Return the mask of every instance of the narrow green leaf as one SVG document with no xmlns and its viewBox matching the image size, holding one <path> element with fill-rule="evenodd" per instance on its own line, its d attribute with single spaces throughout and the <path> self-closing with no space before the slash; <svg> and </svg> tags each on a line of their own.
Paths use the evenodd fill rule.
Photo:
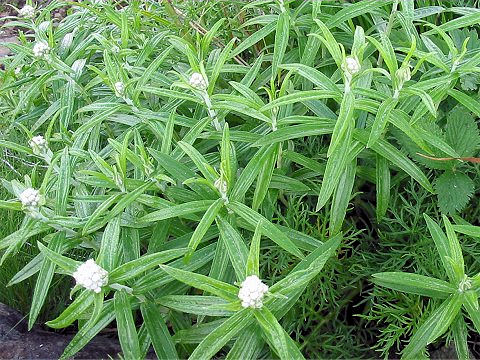
<svg viewBox="0 0 480 360">
<path fill-rule="evenodd" d="M 443 265 L 448 276 L 451 281 L 454 282 L 458 281 L 457 276 L 449 261 L 448 262 L 447 257 L 452 257 L 452 253 L 449 242 L 445 234 L 436 222 L 434 222 L 427 214 L 423 214 L 428 228 L 436 247 Z"/>
<path fill-rule="evenodd" d="M 262 224 L 262 234 L 266 236 L 285 250 L 294 255 L 300 258 L 304 257 L 302 253 L 298 248 L 287 236 L 264 217 L 260 214 L 256 212 L 240 202 L 233 201 L 226 205 L 231 210 L 253 226 L 256 227 L 260 221 Z"/>
<path fill-rule="evenodd" d="M 179 269 L 164 265 L 159 265 L 162 270 L 176 279 L 190 286 L 200 289 L 218 296 L 228 301 L 236 301 L 237 297 L 238 289 L 234 286 L 212 278 L 199 274 Z"/>
<path fill-rule="evenodd" d="M 454 339 L 455 344 L 455 348 L 458 358 L 464 360 L 470 360 L 470 352 L 467 341 L 468 335 L 467 327 L 462 314 L 458 314 L 452 325 L 452 331 Z"/>
<path fill-rule="evenodd" d="M 294 358 L 290 356 L 286 338 L 283 329 L 275 317 L 266 307 L 261 307 L 263 308 L 257 309 L 253 312 L 258 322 L 264 331 L 267 337 L 272 344 L 275 350 L 280 358 L 285 360 Z"/>
<path fill-rule="evenodd" d="M 131 307 L 129 296 L 126 292 L 121 290 L 115 292 L 114 297 L 115 314 L 117 326 L 117 331 L 123 354 L 126 359 L 141 359 L 141 354 L 137 331 L 136 329 Z"/>
<path fill-rule="evenodd" d="M 100 249 L 97 260 L 98 264 L 106 270 L 110 271 L 114 269 L 119 260 L 119 256 L 120 230 L 120 217 L 116 217 L 108 223 L 103 233 Z"/>
<path fill-rule="evenodd" d="M 391 113 L 395 107 L 398 103 L 398 98 L 390 98 L 382 102 L 376 114 L 375 118 L 370 134 L 367 145 L 367 147 L 371 147 L 380 138 L 383 133 L 386 126 Z"/>
<path fill-rule="evenodd" d="M 70 326 L 73 322 L 82 317 L 82 315 L 91 305 L 94 301 L 94 292 L 86 290 L 83 290 L 67 308 L 56 318 L 52 320 L 47 322 L 46 325 L 52 328 L 58 329 L 63 328 Z"/>
<path fill-rule="evenodd" d="M 219 326 L 212 331 L 203 339 L 190 356 L 189 360 L 202 360 L 211 358 L 229 341 L 253 321 L 253 313 L 248 309 L 243 309 L 230 317 Z"/>
<path fill-rule="evenodd" d="M 390 197 L 390 171 L 387 159 L 377 154 L 376 159 L 376 213 L 377 221 L 381 222 L 380 221 L 386 214 L 388 208 Z"/>
<path fill-rule="evenodd" d="M 216 222 L 223 242 L 227 250 L 230 261 L 232 264 L 235 271 L 236 277 L 239 282 L 243 281 L 245 277 L 245 271 L 247 263 L 248 254 L 248 250 L 245 244 L 243 239 L 236 229 L 226 220 L 220 216 L 216 217 Z"/>
<path fill-rule="evenodd" d="M 238 55 L 242 52 L 254 45 L 264 38 L 276 29 L 276 20 L 263 27 L 259 30 L 254 33 L 247 38 L 238 46 L 230 53 L 230 57 L 232 58 Z"/>
<path fill-rule="evenodd" d="M 472 97 L 460 91 L 453 89 L 448 89 L 448 94 L 454 98 L 477 116 L 480 117 L 480 102 L 476 100 Z"/>
<path fill-rule="evenodd" d="M 109 273 L 109 280 L 111 283 L 118 282 L 123 282 L 131 279 L 143 273 L 152 268 L 182 256 L 186 253 L 186 249 L 181 248 L 179 249 L 172 249 L 143 256 L 137 259 L 128 262 L 116 268 Z"/>
<path fill-rule="evenodd" d="M 261 240 L 262 222 L 258 222 L 257 226 L 256 226 L 254 234 L 252 238 L 246 265 L 246 276 L 255 275 L 260 276 L 259 269 L 260 245 Z"/>
<path fill-rule="evenodd" d="M 402 355 L 402 359 L 409 359 L 416 358 L 423 350 L 426 346 L 434 341 L 446 331 L 461 309 L 462 303 L 462 297 L 459 293 L 451 296 L 443 302 L 441 306 L 434 311 L 416 331 L 411 338 L 409 344 L 404 349 Z"/>
<path fill-rule="evenodd" d="M 159 359 L 179 359 L 179 357 L 176 350 L 169 331 L 166 325 L 162 314 L 157 305 L 150 303 L 143 303 L 140 307 L 143 319 L 156 354 Z"/>
<path fill-rule="evenodd" d="M 347 165 L 344 172 L 341 176 L 337 187 L 334 193 L 331 207 L 330 216 L 329 234 L 332 236 L 337 234 L 341 229 L 352 194 L 356 171 L 356 160 Z"/>
<path fill-rule="evenodd" d="M 339 143 L 339 147 L 331 155 L 328 159 L 327 162 L 320 191 L 317 202 L 316 211 L 319 211 L 325 205 L 332 195 L 335 189 L 338 185 L 339 180 L 345 169 L 347 162 L 349 152 L 351 148 L 351 141 L 352 127 L 349 127 L 346 132 L 343 139 Z"/>
<path fill-rule="evenodd" d="M 161 305 L 174 310 L 186 313 L 204 316 L 231 316 L 234 312 L 228 309 L 232 307 L 229 302 L 220 298 L 212 296 L 182 295 L 169 295 L 160 297 L 157 301 Z"/>
<path fill-rule="evenodd" d="M 71 259 L 53 251 L 49 249 L 39 242 L 37 242 L 38 247 L 41 252 L 51 261 L 64 270 L 69 274 L 73 274 L 81 263 L 81 262 Z"/>
<path fill-rule="evenodd" d="M 32 328 L 44 304 L 52 281 L 55 269 L 55 263 L 51 262 L 48 258 L 44 258 L 37 278 L 31 303 L 31 306 L 29 314 L 28 325 L 29 330 Z M 48 246 L 52 251 L 57 252 L 61 250 L 62 243 L 65 239 L 65 232 L 57 232 L 50 242 Z"/>
<path fill-rule="evenodd" d="M 275 34 L 275 40 L 273 57 L 272 62 L 272 79 L 276 77 L 278 65 L 282 63 L 288 43 L 289 37 L 290 23 L 290 19 L 288 11 L 283 11 L 278 17 Z"/>
<path fill-rule="evenodd" d="M 150 213 L 139 219 L 138 221 L 143 223 L 148 222 L 154 222 L 177 217 L 184 217 L 184 216 L 204 211 L 210 207 L 216 202 L 213 200 L 202 200 L 198 201 L 194 201 L 168 207 Z"/>
<path fill-rule="evenodd" d="M 383 273 L 379 273 L 372 275 L 374 279 L 373 282 L 378 285 L 390 288 L 396 290 L 419 295 L 440 298 L 445 298 L 457 291 L 455 287 L 448 282 L 425 276 L 412 273 L 398 272 L 385 272 Z"/>
<path fill-rule="evenodd" d="M 91 323 L 87 322 L 85 326 L 81 327 L 65 349 L 59 360 L 64 360 L 68 359 L 72 357 L 79 351 L 88 343 L 104 328 L 115 318 L 115 314 L 113 300 L 105 303 L 98 319 L 95 323 Z"/>
<path fill-rule="evenodd" d="M 220 198 L 213 203 L 206 211 L 200 222 L 198 224 L 190 240 L 188 245 L 188 249 L 185 255 L 185 261 L 188 262 L 205 234 L 212 224 L 223 206 L 224 206 L 224 200 Z"/>
<path fill-rule="evenodd" d="M 423 173 L 416 165 L 401 152 L 392 145 L 385 141 L 380 138 L 372 147 L 371 149 L 394 164 L 399 167 L 408 174 L 414 179 L 428 191 L 433 192 L 432 186 L 425 175 Z M 355 139 L 366 145 L 368 142 L 368 135 L 361 131 L 355 130 L 353 135 Z"/>
<path fill-rule="evenodd" d="M 333 124 L 329 121 L 328 123 L 319 122 L 318 124 L 309 124 L 291 125 L 287 127 L 284 127 L 270 133 L 256 141 L 252 146 L 265 146 L 292 139 L 301 138 L 308 136 L 312 136 L 328 134 L 332 133 L 334 128 Z"/>
</svg>

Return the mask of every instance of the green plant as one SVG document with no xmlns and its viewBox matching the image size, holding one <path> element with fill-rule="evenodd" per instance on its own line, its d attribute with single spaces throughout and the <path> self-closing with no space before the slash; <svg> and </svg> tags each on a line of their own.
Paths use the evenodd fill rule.
<svg viewBox="0 0 480 360">
<path fill-rule="evenodd" d="M 47 325 L 53 328 L 76 326 L 78 331 L 62 357 L 71 357 L 115 319 L 125 358 L 144 358 L 151 344 L 159 358 L 224 356 L 228 358 L 367 357 L 366 348 L 377 348 L 385 355 L 405 337 L 412 336 L 403 356 L 418 356 L 430 342 L 443 341 L 449 322 L 439 322 L 435 334 L 424 339 L 423 314 L 433 316 L 446 306 L 434 301 L 425 304 L 412 294 L 403 295 L 370 285 L 372 273 L 389 274 L 404 269 L 421 276 L 442 277 L 438 265 L 452 266 L 436 255 L 421 218 L 446 213 L 474 221 L 477 163 L 479 100 L 475 90 L 480 54 L 475 44 L 480 13 L 454 3 L 366 0 L 353 3 L 329 1 L 182 2 L 178 1 L 87 1 L 75 3 L 64 20 L 51 22 L 51 11 L 66 4 L 57 0 L 34 12 L 34 17 L 17 19 L 5 25 L 21 27 L 20 43 L 8 45 L 15 54 L 5 60 L 5 70 L 0 73 L 1 147 L 34 165 L 1 182 L 9 195 L 0 204 L 3 210 L 25 215 L 17 230 L 0 241 L 1 265 L 38 241 L 39 251 L 8 283 L 22 284 L 36 276 L 29 316 L 30 328 L 53 298 L 54 273 L 65 282 L 76 280 L 67 309 L 51 311 Z M 259 290 L 252 307 L 235 285 L 244 286 L 247 276 L 261 276 L 270 287 L 266 294 Z M 467 263 L 479 253 L 470 242 L 463 248 Z M 466 295 L 449 295 L 463 278 L 441 288 L 452 300 Z M 386 286 L 396 275 L 376 275 L 376 281 Z M 355 315 L 370 328 L 364 329 L 351 319 Z M 446 239 L 436 231 L 435 244 Z"/>
<path fill-rule="evenodd" d="M 465 274 L 464 260 L 459 242 L 455 233 L 455 229 L 446 216 L 443 216 L 444 225 L 446 230 L 446 235 L 441 229 L 429 216 L 425 215 L 425 219 L 449 281 L 442 280 L 413 273 L 397 272 L 390 272 L 374 274 L 374 283 L 396 290 L 445 300 L 433 311 L 426 318 L 421 320 L 422 324 L 420 328 L 416 330 L 409 343 L 403 350 L 402 358 L 415 358 L 421 354 L 427 345 L 433 342 L 450 328 L 455 342 L 455 347 L 459 358 L 469 358 L 469 353 L 467 342 L 467 326 L 461 312 L 462 307 L 466 312 L 467 316 L 473 323 L 477 332 L 480 332 L 480 319 L 478 315 L 478 295 L 476 291 L 479 285 L 478 275 L 470 277 Z"/>
</svg>

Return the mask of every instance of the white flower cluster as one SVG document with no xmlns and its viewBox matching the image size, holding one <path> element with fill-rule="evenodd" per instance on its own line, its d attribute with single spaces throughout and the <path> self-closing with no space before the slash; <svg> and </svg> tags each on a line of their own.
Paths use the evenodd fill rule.
<svg viewBox="0 0 480 360">
<path fill-rule="evenodd" d="M 263 300 L 264 295 L 268 290 L 268 286 L 261 281 L 256 275 L 252 275 L 247 277 L 242 283 L 238 294 L 238 298 L 242 301 L 242 306 L 245 308 L 249 307 L 254 308 L 261 308 L 263 305 L 262 298 Z"/>
<path fill-rule="evenodd" d="M 353 75 L 359 72 L 361 68 L 359 61 L 354 57 L 352 56 L 348 56 L 347 58 L 346 56 L 344 63 L 342 67 L 344 71 L 348 73 L 349 75 Z"/>
<path fill-rule="evenodd" d="M 39 155 L 44 155 L 48 150 L 48 146 L 47 142 L 42 135 L 37 135 L 32 138 L 29 142 L 30 147 L 31 147 L 34 154 Z"/>
<path fill-rule="evenodd" d="M 40 58 L 45 57 L 49 54 L 50 50 L 50 48 L 48 44 L 44 41 L 38 41 L 40 42 L 36 42 L 33 48 L 33 53 L 35 57 Z"/>
<path fill-rule="evenodd" d="M 28 18 L 33 18 L 35 15 L 35 10 L 32 6 L 28 5 L 25 5 L 23 8 L 18 11 L 18 13 L 21 17 Z"/>
<path fill-rule="evenodd" d="M 19 199 L 24 207 L 28 209 L 29 211 L 34 212 L 38 210 L 40 204 L 41 198 L 39 191 L 35 189 L 32 188 L 28 188 L 22 192 L 19 196 Z"/>
<path fill-rule="evenodd" d="M 191 86 L 198 90 L 202 90 L 203 91 L 207 89 L 207 83 L 202 74 L 196 72 L 191 75 L 190 80 L 189 82 Z"/>
<path fill-rule="evenodd" d="M 121 97 L 125 94 L 125 84 L 124 86 L 123 82 L 119 81 L 120 82 L 116 82 L 114 85 L 116 96 Z"/>
<path fill-rule="evenodd" d="M 101 287 L 107 285 L 108 281 L 108 272 L 98 265 L 97 265 L 93 259 L 88 259 L 85 263 L 81 264 L 73 274 L 74 279 L 76 280 L 76 284 L 80 285 L 89 290 L 91 290 L 97 293 L 101 292 Z"/>
</svg>

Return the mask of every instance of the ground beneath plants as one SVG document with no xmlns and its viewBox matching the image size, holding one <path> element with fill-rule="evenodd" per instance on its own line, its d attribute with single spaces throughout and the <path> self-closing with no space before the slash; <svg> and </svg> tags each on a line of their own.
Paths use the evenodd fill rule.
<svg viewBox="0 0 480 360">
<path fill-rule="evenodd" d="M 58 359 L 62 354 L 64 349 L 73 337 L 73 335 L 66 335 L 45 331 L 38 327 L 34 327 L 29 333 L 27 329 L 27 324 L 23 316 L 17 311 L 12 309 L 4 304 L 0 304 L 0 359 Z M 122 351 L 114 331 L 111 335 L 107 334 L 103 334 L 96 337 L 82 350 L 74 357 L 77 359 L 94 359 L 114 357 Z"/>
</svg>

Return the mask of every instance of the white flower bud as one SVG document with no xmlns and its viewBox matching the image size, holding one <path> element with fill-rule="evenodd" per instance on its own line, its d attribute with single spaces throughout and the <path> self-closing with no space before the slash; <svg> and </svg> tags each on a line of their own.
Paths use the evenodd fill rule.
<svg viewBox="0 0 480 360">
<path fill-rule="evenodd" d="M 98 265 L 97 265 L 93 259 L 89 259 L 84 263 L 79 266 L 76 271 L 72 274 L 75 280 L 76 280 L 76 284 L 82 286 L 87 289 L 99 293 L 102 287 L 108 284 L 108 272 Z"/>
<path fill-rule="evenodd" d="M 39 26 L 39 30 L 45 32 L 48 28 L 50 25 L 50 21 L 43 21 Z"/>
<path fill-rule="evenodd" d="M 50 48 L 48 44 L 44 41 L 38 41 L 40 42 L 36 42 L 33 48 L 33 53 L 35 57 L 40 58 L 45 57 L 49 54 L 50 50 Z"/>
<path fill-rule="evenodd" d="M 467 277 L 469 276 L 465 275 L 463 279 L 460 282 L 458 288 L 458 292 L 462 293 L 472 288 L 472 280 Z"/>
<path fill-rule="evenodd" d="M 18 66 L 15 70 L 15 72 L 14 70 L 15 75 L 21 74 L 20 73 L 22 69 L 22 66 Z"/>
<path fill-rule="evenodd" d="M 72 32 L 68 33 L 63 37 L 60 47 L 61 46 L 62 49 L 65 50 L 67 49 L 72 45 L 74 37 L 74 33 Z"/>
<path fill-rule="evenodd" d="M 350 56 L 346 57 L 344 62 L 342 66 L 342 69 L 350 75 L 353 75 L 359 72 L 361 68 L 359 61 L 354 57 L 353 56 Z"/>
<path fill-rule="evenodd" d="M 220 177 L 215 181 L 214 185 L 216 189 L 220 192 L 220 194 L 224 200 L 228 202 L 227 193 L 228 189 L 228 185 L 226 181 L 221 177 Z"/>
<path fill-rule="evenodd" d="M 46 141 L 42 135 L 37 135 L 32 138 L 29 142 L 30 147 L 31 147 L 34 154 L 39 155 L 43 155 L 47 153 L 48 151 L 48 145 Z"/>
<path fill-rule="evenodd" d="M 115 92 L 117 97 L 122 97 L 125 93 L 125 87 L 123 83 L 119 81 L 114 84 Z"/>
<path fill-rule="evenodd" d="M 396 71 L 396 75 L 398 79 L 398 81 L 402 84 L 411 79 L 411 73 L 410 66 L 407 65 L 406 67 L 402 67 L 400 68 Z"/>
<path fill-rule="evenodd" d="M 38 209 L 40 205 L 41 200 L 41 196 L 38 190 L 32 188 L 28 188 L 22 192 L 19 196 L 19 199 L 24 207 L 30 211 L 33 212 L 38 211 Z"/>
<path fill-rule="evenodd" d="M 28 18 L 33 18 L 35 15 L 35 10 L 32 6 L 28 5 L 25 5 L 23 8 L 18 11 L 18 13 L 21 17 Z"/>
<path fill-rule="evenodd" d="M 263 306 L 263 302 L 262 302 L 264 295 L 268 290 L 268 286 L 261 281 L 256 275 L 252 275 L 247 277 L 242 283 L 237 297 L 241 300 L 243 308 L 251 307 L 252 308 L 260 308 Z"/>
<path fill-rule="evenodd" d="M 206 90 L 207 88 L 207 83 L 202 74 L 196 72 L 192 74 L 189 81 L 191 86 L 199 90 Z"/>
<path fill-rule="evenodd" d="M 227 186 L 228 186 L 226 181 L 221 177 L 220 177 L 215 181 L 214 185 L 217 190 L 222 194 L 226 194 L 227 192 Z"/>
<path fill-rule="evenodd" d="M 118 46 L 114 45 L 111 49 L 112 52 L 115 53 L 119 53 L 120 49 Z"/>
</svg>

